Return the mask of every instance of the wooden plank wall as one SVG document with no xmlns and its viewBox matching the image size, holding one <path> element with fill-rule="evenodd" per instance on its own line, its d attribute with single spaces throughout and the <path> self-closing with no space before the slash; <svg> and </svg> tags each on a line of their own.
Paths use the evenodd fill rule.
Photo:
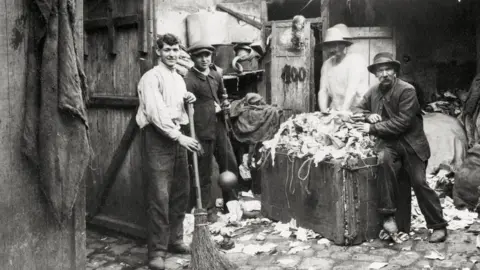
<svg viewBox="0 0 480 270">
<path fill-rule="evenodd" d="M 20 141 L 22 129 L 24 102 L 26 88 L 27 54 L 32 52 L 28 50 L 29 35 L 34 34 L 29 30 L 31 22 L 29 18 L 31 1 L 23 0 L 3 0 L 0 9 L 0 20 L 3 24 L 0 28 L 0 96 L 0 158 L 1 162 L 0 179 L 0 258 L 0 269 L 5 270 L 16 269 L 45 270 L 85 269 L 85 191 L 81 189 L 74 211 L 73 219 L 67 222 L 64 228 L 60 228 L 56 223 L 39 188 L 37 176 L 20 152 Z M 82 28 L 83 6 L 83 0 L 77 0 L 78 27 Z M 82 50 L 82 43 L 77 49 Z"/>
<path fill-rule="evenodd" d="M 134 27 L 116 30 L 116 41 L 117 53 L 114 57 L 109 55 L 108 36 L 106 30 L 90 31 L 87 36 L 88 55 L 85 59 L 86 69 L 86 74 L 89 80 L 89 95 L 106 95 L 114 97 L 135 97 L 137 93 L 137 84 L 141 76 L 139 38 L 138 29 Z M 141 138 L 138 133 L 130 148 L 104 206 L 98 216 L 94 219 L 93 223 L 101 225 L 135 235 L 142 235 L 145 222 L 143 182 L 141 167 Z M 95 197 L 100 193 L 99 189 L 106 180 L 105 173 L 133 114 L 135 107 L 127 108 L 94 107 L 88 109 L 91 143 L 94 156 L 87 179 L 87 211 L 91 212 L 95 202 Z M 116 0 L 114 10 L 115 16 L 124 16 L 137 13 L 141 1 Z M 105 16 L 104 5 L 86 11 L 86 18 L 91 19 Z M 151 37 L 148 42 L 151 48 Z"/>
<path fill-rule="evenodd" d="M 369 66 L 372 62 L 375 55 L 380 52 L 388 52 L 392 53 L 395 58 L 396 50 L 396 45 L 394 32 L 392 28 L 386 27 L 350 27 L 349 31 L 352 37 L 354 44 L 349 47 L 349 52 L 357 53 L 363 56 Z M 370 74 L 365 68 L 365 76 L 369 76 L 369 85 L 373 85 L 378 81 L 373 74 Z"/>
</svg>

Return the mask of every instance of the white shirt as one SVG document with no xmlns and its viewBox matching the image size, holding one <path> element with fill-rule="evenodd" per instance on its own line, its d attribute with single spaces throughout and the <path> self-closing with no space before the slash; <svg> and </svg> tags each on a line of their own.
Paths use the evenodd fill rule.
<svg viewBox="0 0 480 270">
<path fill-rule="evenodd" d="M 349 109 L 352 110 L 362 99 L 364 95 L 369 89 L 368 82 L 369 75 L 367 68 L 367 63 L 360 54 L 351 53 L 346 55 L 344 59 L 339 64 L 335 63 L 334 58 L 331 57 L 325 61 L 322 67 L 321 72 L 320 89 L 326 88 L 327 92 L 331 99 L 330 108 L 337 111 L 343 110 L 343 106 L 347 92 L 349 90 L 355 93 L 354 96 L 353 101 Z"/>
<path fill-rule="evenodd" d="M 185 82 L 181 76 L 177 73 L 175 69 L 171 69 L 161 62 L 143 75 L 138 84 L 139 108 L 136 117 L 136 121 L 140 128 L 152 123 L 159 128 L 167 136 L 173 140 L 177 141 L 181 134 L 180 129 L 180 125 L 184 125 L 189 123 L 188 117 L 184 105 L 184 98 L 187 93 Z"/>
</svg>

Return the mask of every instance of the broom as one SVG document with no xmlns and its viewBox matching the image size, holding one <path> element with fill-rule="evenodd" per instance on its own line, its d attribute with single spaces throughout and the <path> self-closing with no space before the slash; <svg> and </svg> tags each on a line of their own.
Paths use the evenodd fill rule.
<svg viewBox="0 0 480 270">
<path fill-rule="evenodd" d="M 196 202 L 197 206 L 194 212 L 194 221 L 195 225 L 193 233 L 190 269 L 193 270 L 231 270 L 239 268 L 235 264 L 231 263 L 217 248 L 212 238 L 208 227 L 207 216 L 207 211 L 202 208 L 201 193 L 198 166 L 198 157 L 195 151 L 193 155 L 194 172 L 195 176 Z M 193 113 L 193 104 L 188 104 L 188 111 L 191 137 L 196 138 L 194 126 Z"/>
</svg>

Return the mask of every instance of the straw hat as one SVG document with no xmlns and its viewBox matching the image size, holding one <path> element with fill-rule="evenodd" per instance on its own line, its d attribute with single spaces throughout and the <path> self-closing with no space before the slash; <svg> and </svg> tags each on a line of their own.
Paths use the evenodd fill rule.
<svg viewBox="0 0 480 270">
<path fill-rule="evenodd" d="M 336 25 L 331 28 L 334 28 L 339 29 L 341 32 L 344 39 L 351 39 L 352 37 L 349 31 L 347 26 L 344 24 L 336 24 Z"/>
<path fill-rule="evenodd" d="M 393 66 L 397 73 L 398 72 L 399 72 L 401 64 L 401 63 L 393 58 L 393 54 L 386 52 L 381 52 L 374 56 L 373 63 L 367 67 L 369 72 L 374 73 L 375 73 L 376 69 L 378 65 L 387 64 L 389 64 Z"/>
<path fill-rule="evenodd" d="M 352 42 L 344 39 L 343 36 L 342 32 L 339 29 L 335 28 L 331 27 L 333 28 L 329 28 L 326 33 L 325 38 L 322 44 L 323 45 L 334 43 L 342 43 L 348 46 L 352 44 Z"/>
</svg>

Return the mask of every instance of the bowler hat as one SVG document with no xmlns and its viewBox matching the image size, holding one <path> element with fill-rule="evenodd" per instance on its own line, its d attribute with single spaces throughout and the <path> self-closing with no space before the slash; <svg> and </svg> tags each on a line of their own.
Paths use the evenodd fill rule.
<svg viewBox="0 0 480 270">
<path fill-rule="evenodd" d="M 376 54 L 373 60 L 373 64 L 372 64 L 367 67 L 369 72 L 374 73 L 375 73 L 377 66 L 384 64 L 387 64 L 392 65 L 397 72 L 400 70 L 400 62 L 394 59 L 392 54 L 387 52 L 381 52 L 377 54 Z"/>
<path fill-rule="evenodd" d="M 332 28 L 329 28 L 326 33 L 325 38 L 322 44 L 323 45 L 334 43 L 342 43 L 348 46 L 352 44 L 352 42 L 345 39 L 344 38 L 342 32 L 337 28 Z"/>
<path fill-rule="evenodd" d="M 352 37 L 349 31 L 347 26 L 344 24 L 337 24 L 332 27 L 333 28 L 335 28 L 340 30 L 344 39 L 348 39 L 347 40 L 352 38 Z"/>
<path fill-rule="evenodd" d="M 188 49 L 188 53 L 192 55 L 196 55 L 200 53 L 205 52 L 213 53 L 213 52 L 215 49 L 212 45 L 208 43 L 203 41 L 200 41 L 195 43 L 190 47 Z"/>
</svg>

